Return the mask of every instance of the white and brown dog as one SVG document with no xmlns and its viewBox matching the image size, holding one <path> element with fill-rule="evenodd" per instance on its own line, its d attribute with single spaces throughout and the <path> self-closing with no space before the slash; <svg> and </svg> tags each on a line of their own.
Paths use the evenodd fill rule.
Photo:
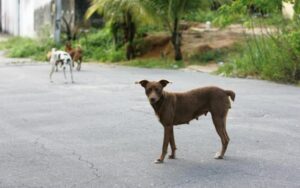
<svg viewBox="0 0 300 188">
<path fill-rule="evenodd" d="M 50 63 L 52 66 L 52 68 L 50 72 L 50 81 L 53 82 L 52 77 L 52 76 L 56 69 L 57 71 L 58 66 L 62 67 L 64 75 L 65 81 L 66 83 L 67 81 L 66 72 L 66 68 L 69 67 L 71 78 L 72 83 L 74 83 L 72 70 L 73 66 L 73 62 L 71 57 L 67 52 L 63 51 L 56 51 L 54 47 L 51 52 Z"/>
</svg>

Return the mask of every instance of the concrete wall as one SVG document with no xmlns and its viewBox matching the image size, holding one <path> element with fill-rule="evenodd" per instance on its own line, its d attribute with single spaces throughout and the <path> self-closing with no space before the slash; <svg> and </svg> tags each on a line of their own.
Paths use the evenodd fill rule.
<svg viewBox="0 0 300 188">
<path fill-rule="evenodd" d="M 18 28 L 16 23 L 18 22 L 18 14 L 16 14 L 18 10 L 17 4 L 18 6 L 18 0 L 10 0 L 8 1 L 2 0 L 1 9 L 1 20 L 2 30 L 16 35 L 18 34 Z M 15 14 L 11 14 L 12 11 Z"/>
<path fill-rule="evenodd" d="M 44 35 L 46 34 L 53 35 L 54 31 L 55 13 L 55 0 L 0 0 L 2 4 L 1 5 L 1 21 L 2 31 L 9 33 L 13 35 L 17 35 L 29 37 L 35 37 L 40 34 Z M 84 14 L 89 5 L 90 5 L 89 0 L 62 0 L 62 15 L 67 21 L 72 20 L 71 24 L 74 25 L 76 21 L 76 23 L 82 26 L 82 22 Z M 90 19 L 93 21 L 97 21 L 98 25 L 102 25 L 102 17 L 95 15 L 95 19 Z M 65 24 L 62 20 L 61 24 L 63 29 L 65 28 Z M 101 23 L 98 23 L 99 19 Z M 93 25 L 96 26 L 97 24 Z"/>
<path fill-rule="evenodd" d="M 283 10 L 282 10 L 284 17 L 291 19 L 293 19 L 294 13 L 294 5 L 290 3 L 283 2 Z"/>
<path fill-rule="evenodd" d="M 51 0 L 2 0 L 1 13 L 1 20 L 2 30 L 11 34 L 16 35 L 31 37 L 35 37 L 37 33 L 36 34 L 35 25 L 35 18 L 34 20 L 35 14 L 35 10 L 39 9 L 48 5 L 49 10 L 50 8 Z M 42 16 L 48 12 L 41 12 L 41 16 Z M 48 22 L 45 20 L 43 20 L 43 24 L 44 23 Z M 52 20 L 48 20 L 49 24 Z"/>
</svg>

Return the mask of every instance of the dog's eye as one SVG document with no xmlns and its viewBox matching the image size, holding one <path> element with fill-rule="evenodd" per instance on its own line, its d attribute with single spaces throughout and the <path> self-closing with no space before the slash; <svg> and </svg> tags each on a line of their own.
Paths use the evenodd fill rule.
<svg viewBox="0 0 300 188">
<path fill-rule="evenodd" d="M 150 88 L 146 90 L 147 93 L 151 93 L 152 89 Z"/>
<path fill-rule="evenodd" d="M 155 88 L 155 92 L 159 93 L 157 92 L 161 91 L 157 88 Z"/>
</svg>

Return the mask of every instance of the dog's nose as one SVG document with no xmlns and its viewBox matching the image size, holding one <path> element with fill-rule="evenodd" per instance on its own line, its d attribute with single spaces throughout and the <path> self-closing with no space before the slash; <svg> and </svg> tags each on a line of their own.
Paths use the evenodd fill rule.
<svg viewBox="0 0 300 188">
<path fill-rule="evenodd" d="M 154 103 L 155 102 L 155 98 L 151 98 L 149 99 L 151 103 Z"/>
</svg>

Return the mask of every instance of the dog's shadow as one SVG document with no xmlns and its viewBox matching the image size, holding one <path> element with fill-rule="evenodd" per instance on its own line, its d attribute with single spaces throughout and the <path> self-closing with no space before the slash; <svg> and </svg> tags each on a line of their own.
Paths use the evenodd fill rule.
<svg viewBox="0 0 300 188">
<path fill-rule="evenodd" d="M 230 156 L 226 156 L 226 158 L 222 160 L 216 160 L 212 158 L 207 160 L 202 159 L 198 161 L 184 158 L 178 158 L 174 160 L 167 160 L 163 165 L 158 165 L 159 171 L 162 175 L 171 174 L 168 178 L 169 183 L 175 182 L 180 183 L 193 182 L 212 181 L 210 180 L 216 181 L 225 182 L 227 178 L 232 179 L 232 177 L 247 175 L 248 176 L 257 176 L 262 169 L 261 165 L 261 161 L 248 157 Z M 186 182 L 179 182 L 184 181 Z"/>
</svg>

